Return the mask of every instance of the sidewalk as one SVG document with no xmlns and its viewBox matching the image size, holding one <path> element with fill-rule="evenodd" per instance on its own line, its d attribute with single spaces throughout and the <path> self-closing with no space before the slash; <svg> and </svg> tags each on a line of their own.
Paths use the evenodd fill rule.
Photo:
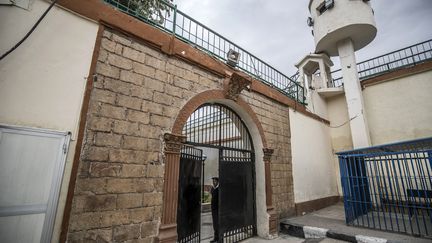
<svg viewBox="0 0 432 243">
<path fill-rule="evenodd" d="M 212 220 L 211 212 L 201 213 L 201 242 L 206 243 L 211 242 L 209 241 L 213 239 L 214 234 Z"/>
<path fill-rule="evenodd" d="M 341 241 L 327 238 L 315 239 L 308 239 L 300 238 L 281 233 L 276 239 L 269 240 L 258 237 L 251 238 L 240 242 L 245 243 L 304 243 L 342 243 L 345 241 Z M 211 213 L 209 212 L 207 213 L 202 213 L 201 218 L 201 243 L 209 243 L 212 238 L 213 240 L 213 233 Z"/>
<path fill-rule="evenodd" d="M 305 239 L 292 236 L 284 234 L 280 234 L 278 238 L 270 240 L 268 240 L 257 237 L 252 238 L 242 241 L 242 243 L 343 243 L 346 241 L 342 241 L 333 239 L 326 238 L 314 239 Z"/>
<path fill-rule="evenodd" d="M 421 243 L 432 242 L 432 239 L 419 238 L 407 235 L 368 229 L 350 226 L 346 226 L 343 204 L 340 203 L 306 215 L 294 218 L 286 219 L 281 222 L 281 232 L 298 237 L 303 237 L 307 238 L 314 237 L 326 237 L 353 242 L 399 242 L 397 243 L 412 242 Z"/>
</svg>

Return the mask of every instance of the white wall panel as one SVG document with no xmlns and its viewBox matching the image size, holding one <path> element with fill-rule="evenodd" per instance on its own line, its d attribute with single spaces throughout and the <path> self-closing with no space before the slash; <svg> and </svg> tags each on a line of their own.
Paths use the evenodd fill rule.
<svg viewBox="0 0 432 243">
<path fill-rule="evenodd" d="M 70 135 L 66 133 L 55 132 L 37 129 L 4 126 L 0 126 L 0 196 L 0 238 L 0 242 L 50 242 L 60 189 L 60 184 L 62 179 L 68 143 Z"/>
</svg>

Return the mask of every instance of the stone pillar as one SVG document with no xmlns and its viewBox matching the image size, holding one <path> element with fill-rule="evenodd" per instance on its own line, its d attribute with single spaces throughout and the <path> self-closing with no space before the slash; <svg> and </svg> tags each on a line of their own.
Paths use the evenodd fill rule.
<svg viewBox="0 0 432 243">
<path fill-rule="evenodd" d="M 350 124 L 352 139 L 354 148 L 367 147 L 371 145 L 370 137 L 364 106 L 364 102 L 361 89 L 354 50 L 354 45 L 351 39 L 345 39 L 345 40 L 338 42 L 338 50 L 342 69 L 344 84 L 345 94 L 348 110 L 349 117 L 351 121 Z"/>
<path fill-rule="evenodd" d="M 164 149 L 165 157 L 165 167 L 163 195 L 163 203 L 161 224 L 159 232 L 158 241 L 162 243 L 175 242 L 177 241 L 177 214 L 178 192 L 178 187 L 179 169 L 181 148 L 186 140 L 186 136 L 167 133 L 164 136 L 165 145 Z"/>
<path fill-rule="evenodd" d="M 320 59 L 318 63 L 319 65 L 321 81 L 320 88 L 329 88 L 328 85 L 328 77 L 326 67 L 323 59 Z"/>
<path fill-rule="evenodd" d="M 274 151 L 273 149 L 265 148 L 263 150 L 264 156 L 263 161 L 264 159 L 265 169 L 265 180 L 266 196 L 266 200 L 267 212 L 269 215 L 269 233 L 272 234 L 277 234 L 278 230 L 278 218 L 277 213 L 274 208 L 272 204 L 272 196 L 271 175 L 271 157 Z"/>
</svg>

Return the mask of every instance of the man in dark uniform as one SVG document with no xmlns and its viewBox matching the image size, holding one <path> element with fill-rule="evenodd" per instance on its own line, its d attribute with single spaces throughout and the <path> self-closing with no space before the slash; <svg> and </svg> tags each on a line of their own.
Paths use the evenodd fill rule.
<svg viewBox="0 0 432 243">
<path fill-rule="evenodd" d="M 211 243 L 218 242 L 219 238 L 219 228 L 218 230 L 219 223 L 218 216 L 219 192 L 219 178 L 217 177 L 212 177 L 213 182 L 213 186 L 211 190 L 211 197 L 212 195 L 211 202 L 211 206 L 213 225 L 214 233 L 214 237 L 212 241 L 210 241 Z"/>
</svg>

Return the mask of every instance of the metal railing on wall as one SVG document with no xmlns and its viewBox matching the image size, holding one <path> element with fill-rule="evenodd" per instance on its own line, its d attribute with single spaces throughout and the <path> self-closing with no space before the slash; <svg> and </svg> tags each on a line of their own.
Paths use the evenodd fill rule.
<svg viewBox="0 0 432 243">
<path fill-rule="evenodd" d="M 360 80 L 362 80 L 383 74 L 392 71 L 409 66 L 413 66 L 432 59 L 432 40 L 428 40 L 402 49 L 400 49 L 365 61 L 363 61 L 357 64 L 358 71 Z M 338 69 L 331 72 L 335 88 L 336 87 L 341 87 L 343 84 L 342 70 Z"/>
<path fill-rule="evenodd" d="M 346 220 L 347 225 L 351 225 L 428 237 L 432 237 L 432 138 L 423 139 L 373 147 L 337 153 L 339 158 Z"/>
<path fill-rule="evenodd" d="M 268 64 L 212 30 L 181 11 L 177 9 L 177 6 L 164 1 L 159 1 L 164 10 L 156 14 L 146 16 L 136 3 L 141 0 L 102 0 L 113 6 L 117 9 L 142 21 L 150 24 L 160 29 L 169 33 L 216 58 L 225 62 L 227 61 L 227 54 L 230 49 L 240 53 L 240 59 L 237 67 L 244 72 L 252 76 L 258 80 L 274 88 L 289 97 L 303 104 L 305 103 L 304 89 L 299 83 L 272 67 Z"/>
</svg>

